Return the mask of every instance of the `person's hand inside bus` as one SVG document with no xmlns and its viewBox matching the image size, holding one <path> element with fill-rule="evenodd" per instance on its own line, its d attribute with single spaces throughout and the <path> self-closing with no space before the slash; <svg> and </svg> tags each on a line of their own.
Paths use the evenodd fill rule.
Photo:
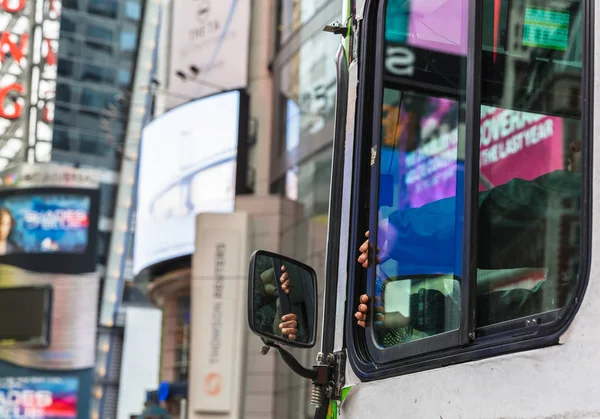
<svg viewBox="0 0 600 419">
<path fill-rule="evenodd" d="M 289 296 L 291 289 L 291 285 L 288 274 L 284 265 L 282 265 L 281 270 L 283 273 L 281 277 L 280 276 L 280 281 L 282 285 L 281 287 L 287 296 L 288 294 Z"/>
<path fill-rule="evenodd" d="M 367 318 L 369 297 L 364 293 L 360 298 L 360 303 L 358 307 L 358 311 L 354 314 L 358 321 L 358 325 L 362 327 L 366 327 L 366 322 Z M 383 325 L 384 317 L 384 309 L 381 304 L 381 300 L 379 296 L 375 298 L 376 306 L 375 310 L 376 314 L 375 321 L 376 322 Z"/>
<path fill-rule="evenodd" d="M 282 316 L 282 323 L 280 323 L 279 327 L 281 331 L 282 335 L 288 335 L 289 340 L 296 340 L 297 336 L 297 326 L 298 328 L 297 317 L 295 313 L 290 313 Z"/>
<path fill-rule="evenodd" d="M 375 297 L 375 311 L 376 315 L 374 320 L 375 326 L 382 327 L 389 329 L 397 329 L 405 327 L 410 324 L 410 318 L 403 315 L 399 312 L 388 312 L 386 313 L 381 301 L 380 297 Z M 367 318 L 369 297 L 364 293 L 360 298 L 360 303 L 358 307 L 358 311 L 354 314 L 358 321 L 358 325 L 362 327 L 366 327 L 366 322 Z"/>
<path fill-rule="evenodd" d="M 365 268 L 369 268 L 369 251 L 372 246 L 369 240 L 369 230 L 364 234 L 367 239 L 359 248 L 360 254 L 358 258 L 358 262 Z M 379 256 L 377 256 L 377 264 L 381 263 L 381 260 Z M 380 253 L 380 249 L 378 249 L 378 253 Z"/>
</svg>

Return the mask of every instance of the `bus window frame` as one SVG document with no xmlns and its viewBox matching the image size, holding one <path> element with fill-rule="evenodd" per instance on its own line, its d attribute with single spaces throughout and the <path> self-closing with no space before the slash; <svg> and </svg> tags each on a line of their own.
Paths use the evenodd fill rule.
<svg viewBox="0 0 600 419">
<path fill-rule="evenodd" d="M 469 296 L 472 291 L 469 283 L 462 278 L 460 282 L 461 288 L 460 326 L 456 329 L 422 339 L 408 342 L 381 350 L 375 339 L 374 329 L 371 321 L 366 322 L 366 345 L 370 356 L 374 362 L 383 364 L 395 359 L 403 359 L 420 352 L 434 352 L 465 344 L 469 341 L 469 323 L 465 314 L 469 309 Z M 375 53 L 375 73 L 383 76 L 374 79 L 373 97 L 373 121 L 381 121 L 384 86 L 384 77 L 385 31 L 385 24 L 377 26 Z M 379 189 L 382 133 L 381 124 L 373 122 L 372 126 L 371 139 L 371 149 L 376 158 L 371 161 L 369 208 L 379 208 Z M 376 264 L 371 261 L 367 270 L 367 294 L 371 296 L 375 295 Z M 369 223 L 370 241 L 377 244 L 378 228 L 378 211 L 370 210 Z M 388 0 L 381 0 L 377 6 L 377 21 L 384 22 Z M 463 234 L 470 233 L 468 225 L 472 223 L 465 212 L 464 223 L 465 230 Z M 468 182 L 465 175 L 465 208 L 470 195 L 466 193 Z M 373 297 L 369 304 L 369 312 L 373 313 L 375 309 Z M 463 256 L 467 244 L 463 241 Z M 374 252 L 371 252 L 370 256 L 374 257 Z M 468 274 L 468 268 L 463 271 Z M 479 184 L 477 180 L 475 187 Z"/>
<path fill-rule="evenodd" d="M 462 289 L 469 294 L 468 308 L 461 313 L 461 328 L 470 337 L 465 344 L 433 349 L 427 342 L 430 338 L 414 342 L 419 354 L 408 357 L 392 357 L 388 349 L 376 349 L 382 354 L 373 358 L 369 342 L 371 331 L 358 326 L 354 314 L 360 296 L 364 291 L 364 270 L 351 256 L 348 261 L 349 283 L 347 293 L 346 321 L 351 321 L 345 331 L 349 362 L 358 378 L 364 381 L 372 381 L 515 352 L 542 348 L 557 344 L 561 336 L 570 326 L 582 303 L 589 280 L 591 253 L 593 120 L 594 32 L 594 0 L 581 0 L 583 16 L 582 22 L 581 123 L 582 153 L 581 163 L 582 183 L 580 238 L 581 258 L 578 277 L 572 298 L 562 309 L 530 317 L 552 320 L 548 323 L 536 324 L 525 329 L 523 325 L 529 318 L 523 318 L 475 330 L 476 275 L 467 272 L 477 272 L 475 248 L 477 235 L 474 229 L 467 234 L 466 224 L 463 242 L 464 281 L 469 283 L 468 289 Z M 366 224 L 372 232 L 377 214 L 366 217 L 364 211 L 376 205 L 378 192 L 368 192 L 378 181 L 364 180 L 369 169 L 372 177 L 378 178 L 377 164 L 371 165 L 371 141 L 379 148 L 381 138 L 377 106 L 377 88 L 383 88 L 382 77 L 376 77 L 378 62 L 382 62 L 383 31 L 377 25 L 381 9 L 387 0 L 366 0 L 364 18 L 359 28 L 360 50 L 359 86 L 357 100 L 356 137 L 353 182 L 354 198 L 352 203 L 350 253 L 362 243 Z M 476 190 L 479 179 L 478 165 L 467 166 L 467 161 L 477 161 L 480 148 L 471 146 L 479 143 L 479 125 L 473 124 L 479 120 L 481 100 L 481 47 L 482 40 L 481 25 L 470 25 L 468 45 L 467 71 L 477 76 L 467 78 L 467 113 L 465 171 L 465 202 L 465 218 L 477 215 L 476 195 L 471 191 Z M 480 21 L 482 14 L 481 2 L 470 0 L 469 5 L 469 21 Z M 374 282 L 373 268 L 368 268 L 367 294 L 373 296 Z"/>
</svg>

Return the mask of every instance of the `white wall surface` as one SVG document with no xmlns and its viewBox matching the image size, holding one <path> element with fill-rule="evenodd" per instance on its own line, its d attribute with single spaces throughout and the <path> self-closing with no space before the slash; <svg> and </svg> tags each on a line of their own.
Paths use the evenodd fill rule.
<svg viewBox="0 0 600 419">
<path fill-rule="evenodd" d="M 146 307 L 128 307 L 126 311 L 125 332 L 118 403 L 117 419 L 129 419 L 132 414 L 142 413 L 146 396 L 146 391 L 159 389 L 159 375 L 161 340 L 162 310 Z"/>
</svg>

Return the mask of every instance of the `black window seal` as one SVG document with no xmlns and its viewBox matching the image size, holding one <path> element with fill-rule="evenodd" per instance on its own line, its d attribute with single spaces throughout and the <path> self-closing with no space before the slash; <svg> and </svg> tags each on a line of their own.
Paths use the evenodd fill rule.
<svg viewBox="0 0 600 419">
<path fill-rule="evenodd" d="M 573 296 L 566 306 L 558 311 L 554 322 L 516 331 L 496 334 L 477 338 L 468 346 L 459 346 L 440 351 L 427 353 L 407 359 L 400 359 L 384 364 L 376 364 L 367 352 L 365 331 L 356 324 L 354 315 L 361 287 L 360 281 L 365 279 L 354 257 L 350 257 L 348 263 L 349 280 L 346 319 L 350 324 L 346 326 L 346 339 L 349 363 L 360 381 L 370 381 L 435 369 L 445 366 L 478 360 L 506 354 L 547 347 L 558 344 L 560 338 L 570 326 L 581 306 L 588 284 L 591 265 L 591 228 L 592 216 L 593 105 L 594 47 L 594 0 L 582 0 L 583 17 L 582 62 L 582 108 L 581 113 L 582 163 L 582 185 L 580 237 L 581 259 L 578 278 Z M 357 113 L 365 117 L 357 118 L 356 133 L 361 138 L 368 138 L 373 128 L 373 112 L 364 113 L 373 107 L 373 92 L 375 81 L 374 66 L 364 65 L 373 62 L 373 51 L 367 51 L 367 45 L 372 45 L 377 31 L 371 26 L 377 26 L 376 11 L 379 0 L 367 0 L 365 17 L 361 39 L 361 66 L 359 70 L 359 95 L 357 101 Z M 364 149 L 366 145 L 357 140 L 356 144 L 353 182 L 358 191 L 352 205 L 351 249 L 356 249 L 362 237 L 360 229 L 361 220 L 359 211 L 369 210 L 364 204 L 364 182 L 361 177 L 365 170 L 365 164 L 369 158 Z M 472 4 L 480 3 L 472 0 L 469 5 L 469 14 L 474 13 Z M 506 324 L 524 322 L 525 318 L 515 320 Z"/>
</svg>

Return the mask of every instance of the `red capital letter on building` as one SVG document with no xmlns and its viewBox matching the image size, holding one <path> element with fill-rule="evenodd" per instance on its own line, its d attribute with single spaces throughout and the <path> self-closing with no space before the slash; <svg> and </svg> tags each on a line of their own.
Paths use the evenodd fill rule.
<svg viewBox="0 0 600 419">
<path fill-rule="evenodd" d="M 25 55 L 25 49 L 27 45 L 28 38 L 27 34 L 22 35 L 20 41 L 19 45 L 13 42 L 10 38 L 11 33 L 4 31 L 0 37 L 0 62 L 3 62 L 5 58 L 4 46 L 8 45 L 10 53 L 16 62 L 19 63 Z"/>
<path fill-rule="evenodd" d="M 23 94 L 24 90 L 23 85 L 15 83 L 14 84 L 8 85 L 0 89 L 0 118 L 11 119 L 16 119 L 20 117 L 22 112 L 22 107 L 19 103 L 15 102 L 13 111 L 9 114 L 6 110 L 5 106 L 5 102 L 7 94 L 12 91 Z"/>
<path fill-rule="evenodd" d="M 1 6 L 2 5 L 2 10 L 12 13 L 16 13 L 21 11 L 25 8 L 26 0 L 20 0 L 18 5 L 16 6 L 11 7 L 10 2 L 11 4 L 11 0 L 2 0 Z"/>
<path fill-rule="evenodd" d="M 57 64 L 57 59 L 56 55 L 57 55 L 55 50 L 53 50 L 51 42 L 48 38 L 43 41 L 46 43 L 48 52 L 47 51 L 46 59 L 46 63 L 51 66 Z"/>
</svg>

